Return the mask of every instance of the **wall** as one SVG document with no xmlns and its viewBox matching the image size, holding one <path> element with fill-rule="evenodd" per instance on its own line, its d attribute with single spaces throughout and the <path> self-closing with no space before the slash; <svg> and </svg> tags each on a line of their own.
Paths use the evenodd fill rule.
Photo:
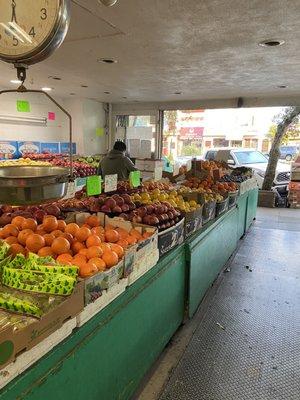
<svg viewBox="0 0 300 400">
<path fill-rule="evenodd" d="M 0 96 L 0 115 L 17 117 L 48 117 L 48 112 L 55 112 L 56 116 L 55 121 L 48 121 L 46 126 L 36 126 L 31 123 L 18 122 L 10 123 L 4 123 L 0 121 L 0 140 L 37 141 L 42 142 L 69 141 L 69 122 L 67 117 L 45 96 L 41 94 L 21 94 L 9 93 Z M 105 134 L 100 137 L 96 135 L 97 128 L 105 128 L 105 113 L 102 103 L 92 100 L 75 98 L 67 99 L 60 99 L 53 96 L 72 116 L 73 134 L 73 142 L 77 142 L 77 153 L 86 155 L 97 154 L 105 154 L 107 149 L 106 142 L 107 138 Z M 21 113 L 17 111 L 16 104 L 17 100 L 29 100 L 31 109 L 29 113 Z"/>
</svg>

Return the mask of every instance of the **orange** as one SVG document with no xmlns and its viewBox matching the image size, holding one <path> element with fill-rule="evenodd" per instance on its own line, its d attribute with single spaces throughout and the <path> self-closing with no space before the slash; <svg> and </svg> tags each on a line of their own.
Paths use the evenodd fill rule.
<svg viewBox="0 0 300 400">
<path fill-rule="evenodd" d="M 58 222 L 56 217 L 48 215 L 50 216 L 44 216 L 43 222 L 44 230 L 49 233 L 50 233 L 58 229 Z"/>
<path fill-rule="evenodd" d="M 98 246 L 92 246 L 87 249 L 87 257 L 88 259 L 100 257 L 102 256 L 103 252 L 102 248 Z"/>
<path fill-rule="evenodd" d="M 91 258 L 88 262 L 88 264 L 92 263 L 97 266 L 98 271 L 104 271 L 106 269 L 106 265 L 102 258 Z"/>
<path fill-rule="evenodd" d="M 119 234 L 120 239 L 125 239 L 126 241 L 126 237 L 127 238 L 129 234 L 125 229 L 119 227 L 117 228 L 116 229 L 116 230 Z"/>
<path fill-rule="evenodd" d="M 17 237 L 19 233 L 19 230 L 15 225 L 11 224 L 7 224 L 2 230 L 2 234 L 4 238 L 6 238 L 10 236 L 14 236 Z"/>
<path fill-rule="evenodd" d="M 83 256 L 87 257 L 87 253 L 88 249 L 86 248 L 81 249 L 78 253 L 79 255 L 83 255 Z"/>
<path fill-rule="evenodd" d="M 97 265 L 93 262 L 89 262 L 86 264 L 90 267 L 91 273 L 92 274 L 94 274 L 98 272 L 98 270 Z"/>
<path fill-rule="evenodd" d="M 66 222 L 62 220 L 59 220 L 57 221 L 58 223 L 57 229 L 63 232 L 65 231 L 66 226 Z"/>
<path fill-rule="evenodd" d="M 120 245 L 116 244 L 112 244 L 110 245 L 112 250 L 113 251 L 117 254 L 119 259 L 121 259 L 124 255 L 124 250 Z"/>
<path fill-rule="evenodd" d="M 141 233 L 135 229 L 133 229 L 130 231 L 130 235 L 135 237 L 137 240 L 140 240 L 142 237 Z"/>
<path fill-rule="evenodd" d="M 126 240 L 127 240 L 127 241 L 129 245 L 133 245 L 137 243 L 137 239 L 133 236 L 129 235 Z"/>
<path fill-rule="evenodd" d="M 55 231 L 51 231 L 51 234 L 57 238 L 57 237 L 61 237 L 65 234 L 61 231 L 59 230 L 53 230 Z"/>
<path fill-rule="evenodd" d="M 110 230 L 106 230 L 105 234 L 105 238 L 107 242 L 116 243 L 119 239 L 120 238 L 119 234 L 116 230 L 112 229 L 108 229 Z"/>
<path fill-rule="evenodd" d="M 143 238 L 146 239 L 152 236 L 154 234 L 150 232 L 148 232 L 147 231 L 143 233 Z"/>
<path fill-rule="evenodd" d="M 110 230 L 114 230 L 115 228 L 115 227 L 109 224 L 108 223 L 105 227 L 105 231 Z"/>
<path fill-rule="evenodd" d="M 22 224 L 21 228 L 23 229 L 21 230 L 29 229 L 33 231 L 34 233 L 36 230 L 38 225 L 36 221 L 32 218 L 27 218 Z"/>
<path fill-rule="evenodd" d="M 39 225 L 36 230 L 35 233 L 39 234 L 43 236 L 48 233 L 44 230 L 44 226 L 43 225 Z"/>
<path fill-rule="evenodd" d="M 91 235 L 91 237 L 90 235 L 86 241 L 86 246 L 89 247 L 93 246 L 97 246 L 101 244 L 101 238 L 100 240 L 99 236 L 95 235 Z"/>
<path fill-rule="evenodd" d="M 111 249 L 110 245 L 107 243 L 102 243 L 98 246 L 103 250 L 103 252 L 107 250 L 110 251 Z"/>
<path fill-rule="evenodd" d="M 74 240 L 72 235 L 68 233 L 63 233 L 62 236 L 63 237 L 68 240 L 70 244 L 72 244 Z"/>
<path fill-rule="evenodd" d="M 14 236 L 10 236 L 6 238 L 5 237 L 5 242 L 9 244 L 10 245 L 14 244 L 18 244 L 18 239 Z"/>
<path fill-rule="evenodd" d="M 22 229 L 22 225 L 25 220 L 25 218 L 21 216 L 17 216 L 13 218 L 11 223 L 17 227 L 17 228 L 21 230 Z"/>
<path fill-rule="evenodd" d="M 70 254 L 66 253 L 62 253 L 64 254 L 59 255 L 56 260 L 56 261 L 61 264 L 70 265 L 66 263 L 68 263 L 72 264 L 73 258 Z"/>
<path fill-rule="evenodd" d="M 73 260 L 80 260 L 86 262 L 87 262 L 87 257 L 81 254 L 78 254 L 74 256 Z"/>
<path fill-rule="evenodd" d="M 127 248 L 129 244 L 128 244 L 127 240 L 123 239 L 120 239 L 116 244 L 120 246 L 124 249 L 125 249 Z"/>
<path fill-rule="evenodd" d="M 79 273 L 80 277 L 85 278 L 86 278 L 92 275 L 94 270 L 94 267 L 85 263 L 81 263 L 83 264 L 79 265 Z"/>
<path fill-rule="evenodd" d="M 96 227 L 100 226 L 100 221 L 98 217 L 93 215 L 92 217 L 92 215 L 88 217 L 85 222 L 87 224 L 91 227 Z"/>
<path fill-rule="evenodd" d="M 108 250 L 103 253 L 102 258 L 108 268 L 110 268 L 114 266 L 118 263 L 118 256 L 115 252 L 110 250 L 109 252 Z"/>
<path fill-rule="evenodd" d="M 85 242 L 91 234 L 91 230 L 89 228 L 85 227 L 82 227 L 76 232 L 75 237 L 79 242 Z"/>
<path fill-rule="evenodd" d="M 26 240 L 29 235 L 33 234 L 33 231 L 29 229 L 24 229 L 26 230 L 22 230 L 18 235 L 18 241 L 21 245 L 25 246 L 26 244 Z"/>
<path fill-rule="evenodd" d="M 47 234 L 43 235 L 43 236 L 45 240 L 46 246 L 51 246 L 55 238 L 55 236 L 51 234 Z"/>
<path fill-rule="evenodd" d="M 26 240 L 26 246 L 28 250 L 34 253 L 36 253 L 43 247 L 45 247 L 45 242 L 44 237 L 38 234 L 34 234 L 34 233 L 28 236 Z"/>
<path fill-rule="evenodd" d="M 49 256 L 53 257 L 55 255 L 51 248 L 52 247 L 46 246 L 48 247 L 43 247 L 38 251 L 38 255 L 41 257 L 45 257 Z"/>
<path fill-rule="evenodd" d="M 100 226 L 98 226 L 91 229 L 91 231 L 92 233 L 101 237 L 103 234 L 104 236 L 104 228 Z"/>
<path fill-rule="evenodd" d="M 68 240 L 62 237 L 59 237 L 55 238 L 51 246 L 52 249 L 54 253 L 59 255 L 62 254 L 67 253 L 70 249 L 70 244 Z"/>
<path fill-rule="evenodd" d="M 82 249 L 85 249 L 85 245 L 83 243 L 76 241 L 72 243 L 71 247 L 72 251 L 76 254 L 80 252 L 79 251 Z"/>
<path fill-rule="evenodd" d="M 26 251 L 24 247 L 19 244 L 12 244 L 10 247 L 9 251 L 11 255 L 16 256 L 17 254 L 21 254 L 26 255 Z"/>
<path fill-rule="evenodd" d="M 74 237 L 75 237 L 76 232 L 80 229 L 78 225 L 75 223 L 69 223 L 71 224 L 67 224 L 65 228 L 65 233 L 69 233 L 70 234 Z"/>
</svg>

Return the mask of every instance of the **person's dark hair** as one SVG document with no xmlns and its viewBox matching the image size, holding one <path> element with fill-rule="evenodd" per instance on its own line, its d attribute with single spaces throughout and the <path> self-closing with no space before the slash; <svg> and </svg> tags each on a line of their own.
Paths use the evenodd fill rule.
<svg viewBox="0 0 300 400">
<path fill-rule="evenodd" d="M 113 148 L 115 150 L 122 151 L 122 152 L 126 151 L 126 144 L 124 142 L 120 141 L 116 141 Z"/>
</svg>

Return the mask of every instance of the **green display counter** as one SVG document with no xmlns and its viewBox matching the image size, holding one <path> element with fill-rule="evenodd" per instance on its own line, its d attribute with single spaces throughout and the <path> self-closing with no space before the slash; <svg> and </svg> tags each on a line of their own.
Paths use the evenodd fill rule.
<svg viewBox="0 0 300 400">
<path fill-rule="evenodd" d="M 248 220 L 254 215 L 255 196 L 251 192 L 251 201 L 247 201 L 249 194 L 239 199 L 238 206 L 203 228 L 198 233 L 163 257 L 157 265 L 131 286 L 120 296 L 83 326 L 74 330 L 72 334 L 30 368 L 7 385 L 0 393 L 1 400 L 57 400 L 76 399 L 99 400 L 130 400 L 142 379 L 186 317 L 186 309 L 190 317 L 194 314 L 205 293 L 235 249 Z"/>
</svg>

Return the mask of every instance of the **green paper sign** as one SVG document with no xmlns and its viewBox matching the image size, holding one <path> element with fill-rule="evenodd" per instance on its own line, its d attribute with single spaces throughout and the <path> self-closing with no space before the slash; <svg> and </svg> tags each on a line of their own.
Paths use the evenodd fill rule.
<svg viewBox="0 0 300 400">
<path fill-rule="evenodd" d="M 20 112 L 30 112 L 30 103 L 28 101 L 18 100 L 17 101 L 17 111 Z"/>
<path fill-rule="evenodd" d="M 100 176 L 94 175 L 96 176 L 91 176 L 87 177 L 86 188 L 87 186 L 87 195 L 89 196 L 93 196 L 101 194 L 102 190 L 102 179 Z"/>
<path fill-rule="evenodd" d="M 129 177 L 130 183 L 133 188 L 138 187 L 140 186 L 141 176 L 141 172 L 139 171 L 132 171 L 134 172 L 130 172 L 130 176 Z"/>
<path fill-rule="evenodd" d="M 96 131 L 96 136 L 100 137 L 104 136 L 105 130 L 104 132 L 104 128 L 97 128 Z"/>
</svg>

